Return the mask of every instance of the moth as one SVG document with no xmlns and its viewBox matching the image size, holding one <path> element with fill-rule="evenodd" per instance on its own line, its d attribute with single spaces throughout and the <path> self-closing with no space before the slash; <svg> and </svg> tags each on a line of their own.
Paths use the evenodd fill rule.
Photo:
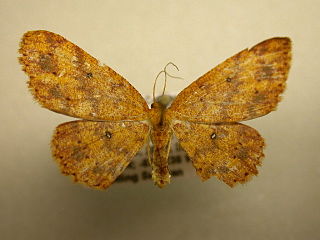
<svg viewBox="0 0 320 240">
<path fill-rule="evenodd" d="M 28 85 L 33 96 L 42 106 L 55 112 L 82 119 L 61 124 L 56 128 L 51 142 L 52 154 L 64 174 L 73 176 L 74 181 L 79 182 L 96 189 L 107 189 L 128 165 L 136 154 L 146 143 L 149 148 L 151 141 L 154 148 L 149 160 L 152 170 L 152 178 L 156 185 L 162 188 L 170 182 L 170 173 L 168 165 L 168 156 L 170 149 L 170 143 L 173 133 L 178 139 L 181 146 L 187 153 L 201 179 L 206 181 L 213 175 L 231 187 L 238 183 L 245 183 L 254 175 L 258 174 L 257 166 L 261 165 L 263 156 L 264 140 L 256 130 L 239 122 L 263 116 L 274 110 L 280 100 L 285 87 L 291 60 L 291 40 L 286 37 L 277 37 L 266 40 L 229 58 L 199 78 L 179 93 L 170 106 L 155 100 L 150 108 L 137 90 L 125 79 L 109 67 L 102 64 L 83 50 L 60 35 L 47 31 L 41 30 L 25 32 L 20 44 L 20 62 L 30 79 Z"/>
</svg>

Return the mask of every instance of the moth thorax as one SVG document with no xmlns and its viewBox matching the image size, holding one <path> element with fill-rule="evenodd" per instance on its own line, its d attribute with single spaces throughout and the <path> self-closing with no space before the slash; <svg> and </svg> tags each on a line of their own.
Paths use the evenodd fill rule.
<svg viewBox="0 0 320 240">
<path fill-rule="evenodd" d="M 155 126 L 159 126 L 163 125 L 164 119 L 164 113 L 166 110 L 170 105 L 173 99 L 173 97 L 167 95 L 164 95 L 157 97 L 155 102 L 153 103 L 152 103 L 150 112 L 151 120 L 152 124 Z"/>
</svg>

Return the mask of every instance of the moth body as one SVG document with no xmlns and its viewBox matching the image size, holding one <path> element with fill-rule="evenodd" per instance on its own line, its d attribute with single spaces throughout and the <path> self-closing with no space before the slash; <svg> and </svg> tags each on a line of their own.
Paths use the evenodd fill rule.
<svg viewBox="0 0 320 240">
<path fill-rule="evenodd" d="M 170 145 L 173 132 L 170 128 L 170 124 L 166 116 L 166 109 L 167 105 L 162 103 L 161 100 L 153 103 L 150 110 L 151 129 L 150 138 L 153 145 L 153 151 L 152 156 L 150 160 L 152 171 L 152 178 L 156 185 L 162 188 L 166 185 L 170 183 L 170 176 L 168 164 L 168 158 L 170 150 Z"/>
</svg>

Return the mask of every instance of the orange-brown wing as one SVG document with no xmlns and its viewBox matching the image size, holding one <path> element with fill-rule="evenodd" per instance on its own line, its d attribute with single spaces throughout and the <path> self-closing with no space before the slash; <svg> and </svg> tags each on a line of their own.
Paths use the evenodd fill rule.
<svg viewBox="0 0 320 240">
<path fill-rule="evenodd" d="M 20 44 L 20 62 L 23 66 L 23 70 L 30 76 L 29 87 L 36 100 L 44 107 L 56 112 L 89 120 L 142 120 L 147 118 L 147 111 L 148 107 L 145 101 L 136 89 L 122 77 L 107 66 L 99 64 L 97 60 L 80 48 L 59 35 L 46 31 L 32 31 L 25 33 Z"/>
<path fill-rule="evenodd" d="M 176 120 L 173 122 L 172 127 L 183 149 L 185 150 L 192 161 L 197 173 L 203 180 L 208 180 L 212 175 L 216 177 L 232 187 L 238 182 L 243 183 L 247 182 L 252 176 L 258 174 L 257 165 L 260 165 L 263 155 L 264 140 L 256 130 L 248 126 L 239 123 L 215 124 L 199 124 Z"/>
<path fill-rule="evenodd" d="M 73 121 L 59 125 L 56 129 L 52 141 L 52 152 L 55 159 L 60 166 L 62 173 L 74 176 L 74 181 L 83 183 L 91 187 L 99 189 L 104 189 L 111 185 L 114 181 L 123 171 L 127 166 L 135 155 L 142 147 L 148 139 L 149 126 L 147 123 L 135 121 L 111 122 Z"/>
<path fill-rule="evenodd" d="M 204 122 L 208 123 L 223 122 L 234 122 L 252 119 L 266 114 L 275 109 L 276 105 L 280 100 L 280 94 L 284 91 L 290 65 L 291 55 L 291 43 L 289 38 L 273 38 L 258 44 L 249 50 L 244 50 L 220 64 L 194 82 L 180 93 L 173 102 L 168 113 L 174 119 L 185 120 L 195 122 Z"/>
</svg>

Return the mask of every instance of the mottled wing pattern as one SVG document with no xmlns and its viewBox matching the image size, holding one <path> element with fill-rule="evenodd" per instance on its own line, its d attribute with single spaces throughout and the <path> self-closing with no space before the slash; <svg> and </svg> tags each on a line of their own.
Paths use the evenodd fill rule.
<svg viewBox="0 0 320 240">
<path fill-rule="evenodd" d="M 89 120 L 140 120 L 147 119 L 147 113 L 148 107 L 145 101 L 136 89 L 129 84 L 126 80 L 107 66 L 99 64 L 97 60 L 80 48 L 59 35 L 46 31 L 32 31 L 24 34 L 20 46 L 20 62 L 23 66 L 23 70 L 30 76 L 29 87 L 36 100 L 44 107 L 56 112 Z"/>
<path fill-rule="evenodd" d="M 128 121 L 118 122 L 104 122 L 82 121 L 75 121 L 62 124 L 57 127 L 53 136 L 52 143 L 52 149 L 53 155 L 60 166 L 62 172 L 67 175 L 73 175 L 76 182 L 80 182 L 97 189 L 105 189 L 120 175 L 130 162 L 135 155 L 142 147 L 148 139 L 149 127 L 148 123 Z"/>
<path fill-rule="evenodd" d="M 177 137 L 183 149 L 185 150 L 192 161 L 197 173 L 202 180 L 206 180 L 214 176 L 223 181 L 231 187 L 238 183 L 244 183 L 250 180 L 251 176 L 258 174 L 257 165 L 260 165 L 263 155 L 264 140 L 256 130 L 248 126 L 239 123 L 219 124 L 199 124 L 176 120 L 172 126 Z"/>
<path fill-rule="evenodd" d="M 249 50 L 244 50 L 232 57 L 228 59 L 201 77 L 181 92 L 176 98 L 169 109 L 168 113 L 175 119 L 197 122 L 215 123 L 216 122 L 234 122 L 251 119 L 264 115 L 275 109 L 276 105 L 280 100 L 280 94 L 285 90 L 285 82 L 287 78 L 291 59 L 291 43 L 289 38 L 272 38 L 258 44 Z"/>
</svg>

